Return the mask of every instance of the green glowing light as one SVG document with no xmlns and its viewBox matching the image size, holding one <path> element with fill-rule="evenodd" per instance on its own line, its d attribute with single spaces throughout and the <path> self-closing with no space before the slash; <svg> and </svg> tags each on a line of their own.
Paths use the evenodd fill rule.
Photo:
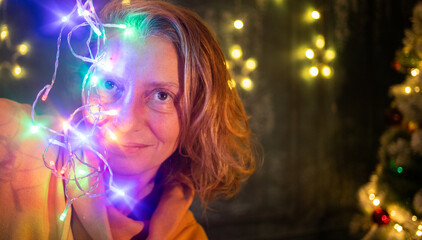
<svg viewBox="0 0 422 240">
<path fill-rule="evenodd" d="M 63 213 L 61 214 L 59 219 L 61 220 L 59 221 L 64 221 L 66 217 L 67 213 L 69 209 L 69 206 L 71 205 L 68 204 L 65 209 Z"/>
<path fill-rule="evenodd" d="M 30 128 L 30 130 L 31 134 L 35 134 L 39 132 L 40 127 L 35 125 L 32 125 Z"/>
<path fill-rule="evenodd" d="M 133 28 L 126 28 L 124 32 L 124 34 L 126 37 L 130 37 L 134 35 L 135 31 L 135 29 Z"/>
<path fill-rule="evenodd" d="M 402 173 L 403 172 L 403 168 L 402 167 L 398 167 L 397 170 L 398 173 Z"/>
</svg>

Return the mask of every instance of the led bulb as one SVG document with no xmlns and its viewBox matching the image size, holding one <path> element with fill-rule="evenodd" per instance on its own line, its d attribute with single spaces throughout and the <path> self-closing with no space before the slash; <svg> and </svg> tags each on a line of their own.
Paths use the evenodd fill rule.
<svg viewBox="0 0 422 240">
<path fill-rule="evenodd" d="M 318 19 L 320 18 L 320 13 L 319 12 L 315 10 L 316 11 L 312 11 L 311 15 L 313 19 L 317 20 Z"/>
<path fill-rule="evenodd" d="M 419 75 L 420 71 L 418 68 L 412 68 L 410 73 L 412 73 L 410 74 L 414 77 Z"/>
<path fill-rule="evenodd" d="M 305 56 L 309 59 L 313 59 L 314 57 L 314 51 L 311 49 L 307 49 L 305 53 Z"/>
<path fill-rule="evenodd" d="M 3 40 L 8 36 L 8 28 L 6 24 L 4 24 L 1 26 L 0 39 Z"/>
<path fill-rule="evenodd" d="M 68 22 L 69 20 L 70 19 L 66 16 L 63 16 L 61 19 L 62 22 Z"/>
<path fill-rule="evenodd" d="M 242 21 L 240 20 L 235 20 L 234 23 L 234 27 L 237 29 L 242 29 L 244 25 Z"/>
<path fill-rule="evenodd" d="M 240 46 L 239 45 L 235 45 L 233 46 L 232 46 L 231 50 L 231 54 L 232 58 L 237 59 L 239 59 L 242 55 L 242 50 Z"/>
<path fill-rule="evenodd" d="M 41 127 L 34 125 L 33 124 L 30 128 L 30 132 L 33 134 L 34 134 L 39 132 L 39 128 Z"/>
<path fill-rule="evenodd" d="M 114 109 L 111 110 L 110 109 L 107 113 L 109 114 L 107 115 L 113 116 L 117 116 L 118 115 L 118 111 Z"/>
<path fill-rule="evenodd" d="M 253 85 L 253 83 L 251 79 L 246 77 L 246 78 L 243 79 L 241 83 L 242 88 L 248 91 L 252 89 Z"/>
<path fill-rule="evenodd" d="M 309 69 L 309 73 L 312 77 L 316 77 L 319 73 L 319 71 L 317 67 L 315 66 L 314 66 Z"/>
<path fill-rule="evenodd" d="M 410 94 L 411 92 L 411 87 L 407 86 L 407 88 L 406 86 L 404 90 L 406 94 Z"/>
<path fill-rule="evenodd" d="M 23 76 L 23 70 L 19 65 L 15 65 L 13 69 L 12 70 L 12 75 L 17 78 L 19 78 Z"/>
<path fill-rule="evenodd" d="M 256 68 L 257 64 L 256 60 L 253 58 L 249 58 L 246 62 L 245 64 L 248 69 L 250 70 L 254 70 Z"/>
<path fill-rule="evenodd" d="M 62 123 L 62 127 L 64 131 L 68 131 L 70 127 L 69 123 L 67 121 L 63 121 Z"/>
<path fill-rule="evenodd" d="M 380 200 L 376 198 L 376 199 L 373 200 L 373 204 L 374 206 L 378 206 L 380 204 Z"/>
<path fill-rule="evenodd" d="M 317 48 L 321 49 L 324 48 L 325 44 L 325 39 L 322 35 L 318 35 L 316 39 L 315 44 L 317 47 Z"/>
<path fill-rule="evenodd" d="M 331 61 L 335 58 L 336 54 L 334 50 L 329 49 L 327 50 L 326 50 L 325 54 L 325 58 L 327 61 Z"/>
<path fill-rule="evenodd" d="M 326 66 L 325 65 L 322 69 L 322 71 L 321 71 L 323 76 L 327 78 L 328 78 L 332 75 L 332 71 L 330 67 Z"/>
<path fill-rule="evenodd" d="M 25 55 L 29 50 L 29 48 L 28 44 L 24 43 L 23 43 L 18 46 L 18 50 L 21 55 Z"/>
</svg>

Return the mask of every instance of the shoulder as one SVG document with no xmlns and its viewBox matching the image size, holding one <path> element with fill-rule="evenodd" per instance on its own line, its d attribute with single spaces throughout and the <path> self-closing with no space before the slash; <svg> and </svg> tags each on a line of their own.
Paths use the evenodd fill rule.
<svg viewBox="0 0 422 240">
<path fill-rule="evenodd" d="M 173 239 L 178 240 L 186 239 L 190 239 L 203 240 L 208 239 L 206 234 L 203 228 L 195 219 L 192 212 L 191 211 L 187 211 L 180 224 Z"/>
<path fill-rule="evenodd" d="M 148 238 L 149 240 L 162 239 L 196 239 L 200 240 L 207 239 L 205 232 L 199 223 L 198 224 L 189 208 L 192 203 L 194 192 L 191 186 L 174 185 L 173 186 L 165 187 L 157 207 L 152 216 L 150 224 L 150 234 Z"/>
</svg>

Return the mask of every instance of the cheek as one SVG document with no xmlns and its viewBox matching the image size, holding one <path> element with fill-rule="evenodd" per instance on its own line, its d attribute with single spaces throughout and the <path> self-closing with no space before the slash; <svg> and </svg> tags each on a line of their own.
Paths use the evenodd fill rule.
<svg viewBox="0 0 422 240">
<path fill-rule="evenodd" d="M 177 141 L 180 131 L 180 126 L 179 119 L 176 113 L 172 114 L 153 114 L 150 118 L 151 128 L 154 134 L 158 139 L 158 140 L 164 144 L 169 146 L 176 147 L 177 145 Z"/>
</svg>

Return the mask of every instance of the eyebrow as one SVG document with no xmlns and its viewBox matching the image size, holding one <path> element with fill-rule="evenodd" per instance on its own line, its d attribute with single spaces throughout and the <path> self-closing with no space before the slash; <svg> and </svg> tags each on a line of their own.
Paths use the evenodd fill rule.
<svg viewBox="0 0 422 240">
<path fill-rule="evenodd" d="M 166 82 L 150 81 L 152 82 L 147 82 L 146 85 L 150 87 L 163 87 L 174 88 L 178 90 L 179 88 L 179 84 L 177 83 L 170 82 Z"/>
</svg>

